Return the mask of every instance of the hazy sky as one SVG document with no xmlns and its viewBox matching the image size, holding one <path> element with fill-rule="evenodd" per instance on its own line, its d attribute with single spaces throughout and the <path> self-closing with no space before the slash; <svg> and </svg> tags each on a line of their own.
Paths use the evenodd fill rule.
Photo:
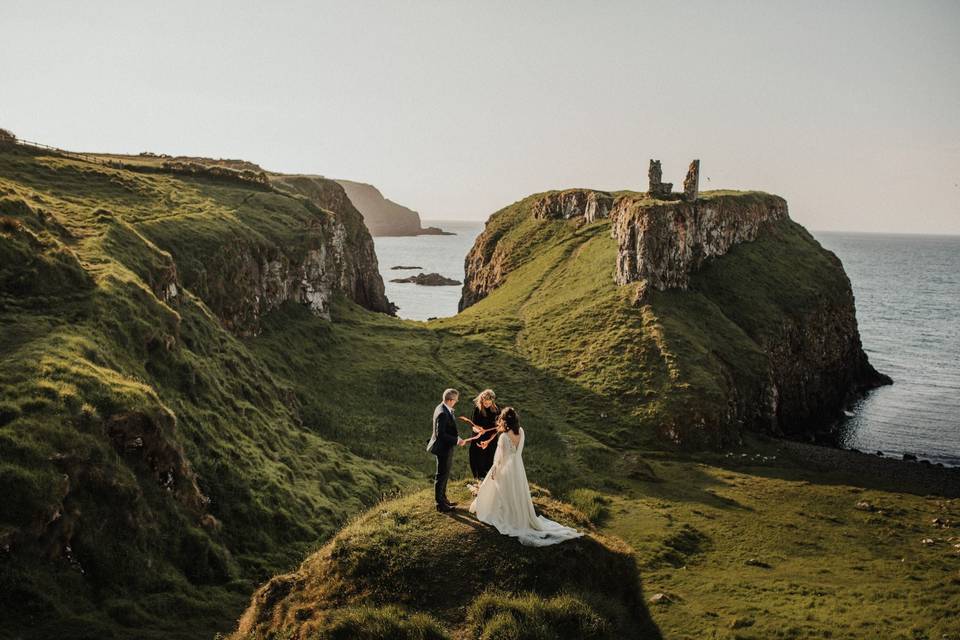
<svg viewBox="0 0 960 640">
<path fill-rule="evenodd" d="M 313 173 L 374 183 L 387 197 L 420 211 L 424 219 L 481 218 L 529 193 L 556 188 L 646 189 L 648 158 L 662 159 L 665 179 L 679 185 L 691 158 L 702 160 L 701 188 L 756 188 L 786 196 L 793 218 L 813 229 L 960 233 L 960 2 L 733 2 L 410 2 L 49 2 L 0 0 L 0 125 L 25 138 L 71 149 L 240 157 L 277 171 Z"/>
</svg>

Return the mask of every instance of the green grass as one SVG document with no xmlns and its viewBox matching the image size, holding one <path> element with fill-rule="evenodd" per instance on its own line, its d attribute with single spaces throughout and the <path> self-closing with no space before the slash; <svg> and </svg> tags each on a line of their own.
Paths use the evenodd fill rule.
<svg viewBox="0 0 960 640">
<path fill-rule="evenodd" d="M 223 328 L 207 303 L 188 290 L 166 304 L 155 292 L 177 254 L 177 267 L 208 251 L 217 233 L 232 231 L 224 240 L 292 242 L 295 214 L 305 219 L 312 213 L 294 198 L 273 195 L 274 209 L 237 206 L 251 191 L 159 175 L 141 176 L 64 159 L 0 153 L 0 214 L 19 221 L 0 236 L 0 316 L 3 356 L 0 366 L 0 460 L 0 489 L 19 498 L 0 514 L 0 532 L 16 551 L 2 572 L 4 624 L 33 629 L 40 638 L 70 627 L 80 636 L 194 637 L 227 628 L 255 583 L 301 558 L 354 513 L 412 480 L 394 467 L 354 456 L 344 447 L 302 428 L 288 382 L 271 372 L 243 343 Z M 170 237 L 156 225 L 162 211 Z M 75 564 L 63 551 L 70 544 Z M 129 607 L 119 605 L 138 593 Z"/>
<path fill-rule="evenodd" d="M 568 595 L 545 598 L 532 594 L 519 594 L 490 592 L 482 595 L 469 607 L 469 630 L 475 637 L 492 640 L 547 640 L 562 639 L 569 640 L 611 638 L 623 637 L 611 630 L 607 619 L 581 598 Z"/>
<path fill-rule="evenodd" d="M 751 638 L 952 638 L 960 635 L 960 623 L 953 614 L 960 603 L 960 563 L 954 544 L 957 530 L 936 528 L 932 520 L 954 518 L 960 513 L 959 501 L 877 490 L 854 473 L 830 476 L 780 467 L 746 465 L 738 469 L 725 468 L 710 460 L 653 463 L 662 482 L 644 487 L 629 495 L 609 495 L 611 516 L 604 529 L 620 536 L 635 549 L 647 593 L 669 593 L 671 604 L 651 606 L 653 618 L 670 638 L 730 637 Z M 882 513 L 859 510 L 856 505 L 864 500 L 877 506 Z M 731 629 L 734 620 L 749 621 L 750 627 Z"/>
<path fill-rule="evenodd" d="M 569 496 L 569 500 L 572 505 L 581 511 L 590 522 L 596 525 L 600 525 L 607 519 L 609 512 L 610 499 L 597 491 L 585 488 L 578 488 L 571 492 Z"/>
<path fill-rule="evenodd" d="M 243 615 L 235 640 L 288 635 L 325 637 L 329 611 L 350 610 L 361 604 L 373 608 L 394 607 L 437 625 L 454 637 L 497 638 L 544 638 L 552 637 L 641 638 L 650 624 L 630 548 L 618 540 L 593 531 L 581 513 L 541 492 L 535 499 L 537 512 L 585 531 L 586 536 L 553 547 L 525 548 L 462 512 L 452 515 L 438 514 L 433 507 L 431 489 L 384 502 L 344 528 L 335 538 L 292 573 L 275 577 L 254 595 L 252 607 Z M 466 503 L 470 496 L 460 482 L 450 493 Z M 516 634 L 508 635 L 507 626 Z"/>
<path fill-rule="evenodd" d="M 589 225 L 528 219 L 526 198 L 489 220 L 512 257 L 505 284 L 457 317 L 422 324 L 371 313 L 340 296 L 326 321 L 291 303 L 264 316 L 257 337 L 240 338 L 224 327 L 243 284 L 229 279 L 235 263 L 206 259 L 230 243 L 295 257 L 325 236 L 300 233 L 303 224 L 337 214 L 276 191 L 204 178 L 128 171 L 50 155 L 0 151 L 0 467 L 0 635 L 29 638 L 207 638 L 233 629 L 257 584 L 339 548 L 335 577 L 344 598 L 309 618 L 326 633 L 402 637 L 552 637 L 571 624 L 585 636 L 608 637 L 637 614 L 651 637 L 871 637 L 949 637 L 960 633 L 949 613 L 960 608 L 955 529 L 932 528 L 932 518 L 960 522 L 958 502 L 883 490 L 855 473 L 822 477 L 780 460 L 775 466 L 737 467 L 721 456 L 686 454 L 664 445 L 658 433 L 698 434 L 705 443 L 736 442 L 740 433 L 716 427 L 733 394 L 746 406 L 767 365 L 762 349 L 775 323 L 796 318 L 812 303 L 828 303 L 846 277 L 801 227 L 786 221 L 760 241 L 739 246 L 692 278 L 689 292 L 659 292 L 642 308 L 630 305 L 631 288 L 612 284 L 614 245 L 606 220 Z M 538 509 L 592 531 L 590 540 L 625 539 L 589 547 L 563 544 L 538 556 L 499 536 L 478 533 L 471 518 L 438 521 L 423 492 L 382 503 L 380 497 L 427 487 L 434 461 L 425 451 L 429 416 L 443 388 L 453 385 L 467 398 L 489 386 L 518 410 L 529 437 L 525 460 L 530 479 L 569 499 L 572 506 L 537 496 Z M 447 567 L 463 560 L 495 564 L 491 574 L 444 573 L 445 600 L 428 606 L 422 566 Z M 174 266 L 183 287 L 174 299 L 164 294 Z M 437 536 L 452 542 L 435 560 L 425 554 Z M 468 475 L 465 454 L 456 456 L 456 482 Z M 863 498 L 882 506 L 883 514 L 853 508 Z M 657 591 L 670 594 L 671 604 L 643 604 Z M 610 592 L 639 606 L 604 606 Z M 763 194 L 706 194 L 762 201 Z M 529 577 L 556 564 L 547 583 Z M 387 550 L 393 564 L 377 564 Z"/>
</svg>

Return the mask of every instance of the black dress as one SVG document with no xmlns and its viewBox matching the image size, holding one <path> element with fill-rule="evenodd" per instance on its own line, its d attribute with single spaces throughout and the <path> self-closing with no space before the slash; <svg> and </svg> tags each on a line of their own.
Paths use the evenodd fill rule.
<svg viewBox="0 0 960 640">
<path fill-rule="evenodd" d="M 469 460 L 472 473 L 477 480 L 482 479 L 492 466 L 496 448 L 492 442 L 485 450 L 480 448 L 479 443 L 490 438 L 493 433 L 486 433 L 478 439 L 471 442 L 469 452 Z M 499 409 L 492 407 L 488 410 L 482 410 L 475 407 L 472 419 L 475 424 L 485 429 L 494 427 L 499 413 Z"/>
</svg>

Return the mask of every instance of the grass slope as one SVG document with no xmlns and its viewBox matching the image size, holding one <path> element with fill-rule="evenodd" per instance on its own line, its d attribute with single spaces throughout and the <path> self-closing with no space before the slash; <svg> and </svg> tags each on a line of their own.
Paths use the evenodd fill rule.
<svg viewBox="0 0 960 640">
<path fill-rule="evenodd" d="M 201 265 L 205 239 L 224 233 L 253 237 L 267 233 L 280 240 L 312 212 L 293 199 L 246 188 L 158 174 L 141 175 L 57 157 L 0 153 L 0 210 L 6 222 L 0 238 L 0 349 L 0 492 L 15 497 L 0 510 L 0 534 L 8 551 L 1 554 L 0 595 L 6 632 L 43 637 L 195 637 L 227 627 L 254 583 L 299 559 L 355 512 L 410 481 L 394 467 L 350 454 L 345 448 L 302 428 L 289 384 L 273 374 L 246 345 L 224 329 L 205 302 L 186 289 L 168 303 L 159 298 L 150 281 L 160 282 L 175 250 L 178 266 Z"/>
</svg>

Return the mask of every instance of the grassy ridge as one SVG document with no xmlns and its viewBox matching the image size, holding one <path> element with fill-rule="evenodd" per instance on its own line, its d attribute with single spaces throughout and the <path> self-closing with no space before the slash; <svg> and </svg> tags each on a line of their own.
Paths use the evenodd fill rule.
<svg viewBox="0 0 960 640">
<path fill-rule="evenodd" d="M 0 512 L 0 534 L 16 552 L 5 556 L 2 573 L 4 621 L 12 629 L 31 628 L 41 637 L 71 631 L 77 638 L 133 634 L 139 637 L 193 637 L 227 627 L 253 584 L 301 557 L 355 511 L 410 481 L 390 466 L 351 455 L 345 448 L 302 428 L 288 383 L 274 375 L 243 343 L 224 329 L 207 304 L 187 289 L 165 302 L 152 285 L 163 281 L 174 250 L 178 265 L 202 264 L 206 239 L 228 231 L 254 242 L 265 232 L 282 238 L 313 213 L 294 199 L 278 195 L 258 210 L 255 203 L 261 192 L 157 174 L 144 176 L 61 158 L 0 153 L 0 212 L 8 220 L 0 237 L 3 356 L 0 366 L 0 492 L 19 498 Z M 147 236 L 168 247 L 160 250 Z"/>
</svg>

